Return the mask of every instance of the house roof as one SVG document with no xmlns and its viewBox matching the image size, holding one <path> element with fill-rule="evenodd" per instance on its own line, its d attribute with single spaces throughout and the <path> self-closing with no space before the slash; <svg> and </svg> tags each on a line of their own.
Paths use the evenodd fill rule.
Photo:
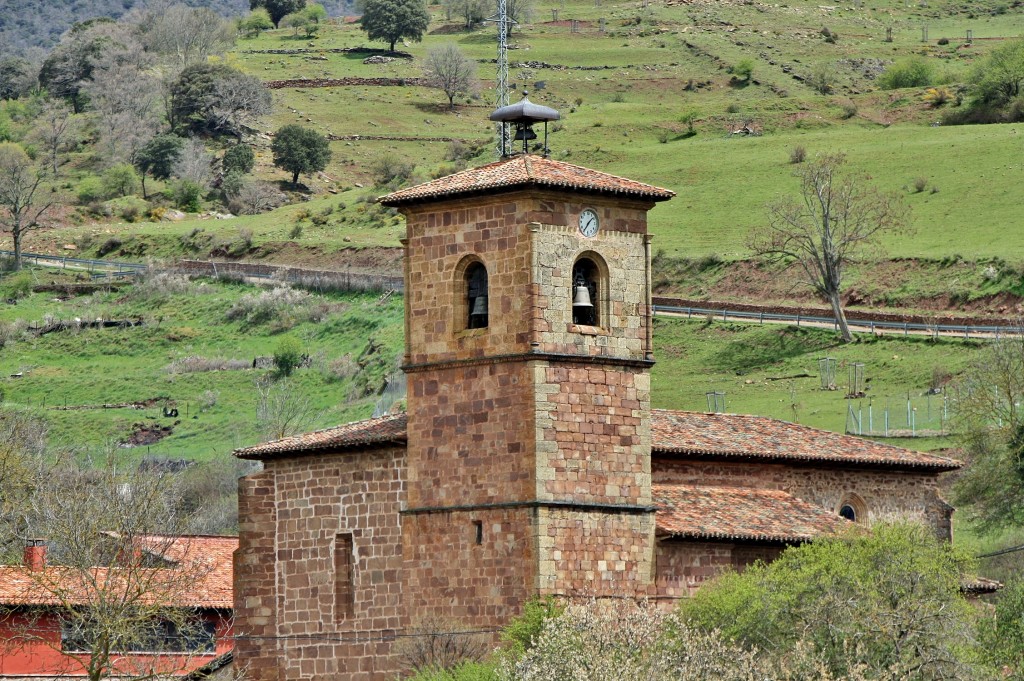
<svg viewBox="0 0 1024 681">
<path fill-rule="evenodd" d="M 388 206 L 423 203 L 494 190 L 506 191 L 528 187 L 572 190 L 621 196 L 625 195 L 655 201 L 668 200 L 676 194 L 672 191 L 621 177 L 539 156 L 526 154 L 501 160 L 397 191 L 379 198 L 379 202 Z"/>
<path fill-rule="evenodd" d="M 724 414 L 714 414 L 652 409 L 652 452 L 778 462 L 792 461 L 846 465 L 926 469 L 935 472 L 958 469 L 962 464 L 955 460 L 878 443 L 858 437 L 838 434 L 764 417 Z M 347 424 L 236 450 L 235 455 L 241 458 L 260 459 L 327 450 L 353 450 L 389 444 L 403 445 L 407 442 L 405 414 L 397 414 Z"/>
<path fill-rule="evenodd" d="M 780 461 L 797 461 L 908 468 L 926 468 L 937 472 L 960 468 L 962 464 L 956 460 L 884 444 L 851 435 L 844 435 L 766 417 L 730 414 L 715 414 L 652 409 L 652 449 L 657 452 L 720 457 Z"/>
<path fill-rule="evenodd" d="M 173 566 L 136 568 L 96 567 L 86 570 L 58 565 L 49 565 L 41 570 L 33 571 L 22 565 L 0 566 L 0 605 L 47 605 L 70 606 L 92 602 L 100 592 L 111 593 L 120 588 L 130 591 L 138 589 L 141 582 L 150 584 L 138 598 L 143 602 L 174 606 L 228 609 L 233 607 L 233 577 L 232 554 L 238 547 L 238 537 L 192 535 L 170 538 L 157 535 L 140 536 L 142 551 L 171 562 Z"/>
<path fill-rule="evenodd" d="M 358 449 L 389 444 L 404 445 L 407 441 L 407 414 L 401 413 L 354 422 L 331 428 L 310 432 L 235 450 L 235 456 L 247 459 L 258 459 L 271 458 L 278 455 L 317 451 L 327 449 L 337 450 Z"/>
<path fill-rule="evenodd" d="M 849 525 L 849 521 L 779 490 L 732 487 L 709 487 L 685 485 L 655 484 L 652 489 L 656 508 L 656 524 L 659 534 L 691 539 L 736 540 L 784 542 L 803 542 L 823 534 L 828 534 Z"/>
</svg>

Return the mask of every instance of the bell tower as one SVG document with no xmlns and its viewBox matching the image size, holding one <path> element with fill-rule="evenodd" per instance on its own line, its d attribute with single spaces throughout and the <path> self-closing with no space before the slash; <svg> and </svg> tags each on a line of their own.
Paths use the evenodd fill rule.
<svg viewBox="0 0 1024 681">
<path fill-rule="evenodd" d="M 380 203 L 398 208 L 407 219 L 405 270 L 406 371 L 408 378 L 407 502 L 401 519 L 407 612 L 431 614 L 478 626 L 500 626 L 533 596 L 638 596 L 653 593 L 654 517 L 651 494 L 650 440 L 651 292 L 647 213 L 657 202 L 672 198 L 671 191 L 539 156 L 523 154 L 389 194 Z"/>
</svg>

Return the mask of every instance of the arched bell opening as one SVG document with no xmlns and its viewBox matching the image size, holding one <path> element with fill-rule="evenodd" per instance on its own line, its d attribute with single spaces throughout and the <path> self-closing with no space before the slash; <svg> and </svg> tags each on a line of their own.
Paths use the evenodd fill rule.
<svg viewBox="0 0 1024 681">
<path fill-rule="evenodd" d="M 576 260 L 572 272 L 572 287 L 571 291 L 572 319 L 574 324 L 590 326 L 600 326 L 602 319 L 601 303 L 604 292 L 602 269 L 594 259 L 584 256 Z"/>
<path fill-rule="evenodd" d="M 465 310 L 465 329 L 471 329 L 486 328 L 489 323 L 488 300 L 488 276 L 486 268 L 482 262 L 475 261 L 469 263 L 464 272 Z"/>
</svg>

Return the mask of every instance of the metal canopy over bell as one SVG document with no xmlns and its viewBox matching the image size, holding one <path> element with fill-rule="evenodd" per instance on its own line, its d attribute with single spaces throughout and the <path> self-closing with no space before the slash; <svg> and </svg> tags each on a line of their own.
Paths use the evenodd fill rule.
<svg viewBox="0 0 1024 681">
<path fill-rule="evenodd" d="M 532 129 L 533 124 L 544 122 L 544 155 L 548 153 L 547 138 L 547 121 L 560 120 L 560 115 L 557 110 L 530 102 L 524 90 L 523 98 L 520 102 L 499 108 L 490 114 L 489 119 L 502 124 L 503 128 L 510 124 L 515 126 L 516 130 L 514 140 L 523 142 L 522 153 L 528 153 L 528 142 L 538 137 Z M 502 149 L 503 156 L 511 156 L 511 149 Z M 503 135 L 503 139 L 508 139 L 507 135 Z"/>
</svg>

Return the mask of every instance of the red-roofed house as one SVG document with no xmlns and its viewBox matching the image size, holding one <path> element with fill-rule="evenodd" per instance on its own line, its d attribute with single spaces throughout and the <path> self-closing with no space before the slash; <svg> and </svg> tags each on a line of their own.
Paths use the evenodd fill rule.
<svg viewBox="0 0 1024 681">
<path fill-rule="evenodd" d="M 80 678 L 88 676 L 90 634 L 76 627 L 84 618 L 64 614 L 75 608 L 81 614 L 96 609 L 114 610 L 135 604 L 141 612 L 153 612 L 149 606 L 186 611 L 196 624 L 185 633 L 178 631 L 173 621 L 153 623 L 146 636 L 132 638 L 132 650 L 112 651 L 109 676 L 182 676 L 208 665 L 230 652 L 233 646 L 232 629 L 233 588 L 232 557 L 239 544 L 237 537 L 144 535 L 136 538 L 132 565 L 101 567 L 87 569 L 47 564 L 47 544 L 39 539 L 26 546 L 22 565 L 0 565 L 0 679 Z"/>
<path fill-rule="evenodd" d="M 533 596 L 650 598 L 670 604 L 728 565 L 740 567 L 849 524 L 894 516 L 917 518 L 948 538 L 951 510 L 938 495 L 937 476 L 961 465 L 953 460 L 760 417 L 653 410 L 650 405 L 650 368 L 654 362 L 647 211 L 673 192 L 551 159 L 524 154 L 386 195 L 381 201 L 406 215 L 405 268 L 407 411 L 238 450 L 236 456 L 262 461 L 264 469 L 243 479 L 240 486 L 240 545 L 236 560 L 236 661 L 257 681 L 302 679 L 385 680 L 401 669 L 395 641 L 422 620 L 443 618 L 488 631 L 500 627 Z"/>
</svg>

